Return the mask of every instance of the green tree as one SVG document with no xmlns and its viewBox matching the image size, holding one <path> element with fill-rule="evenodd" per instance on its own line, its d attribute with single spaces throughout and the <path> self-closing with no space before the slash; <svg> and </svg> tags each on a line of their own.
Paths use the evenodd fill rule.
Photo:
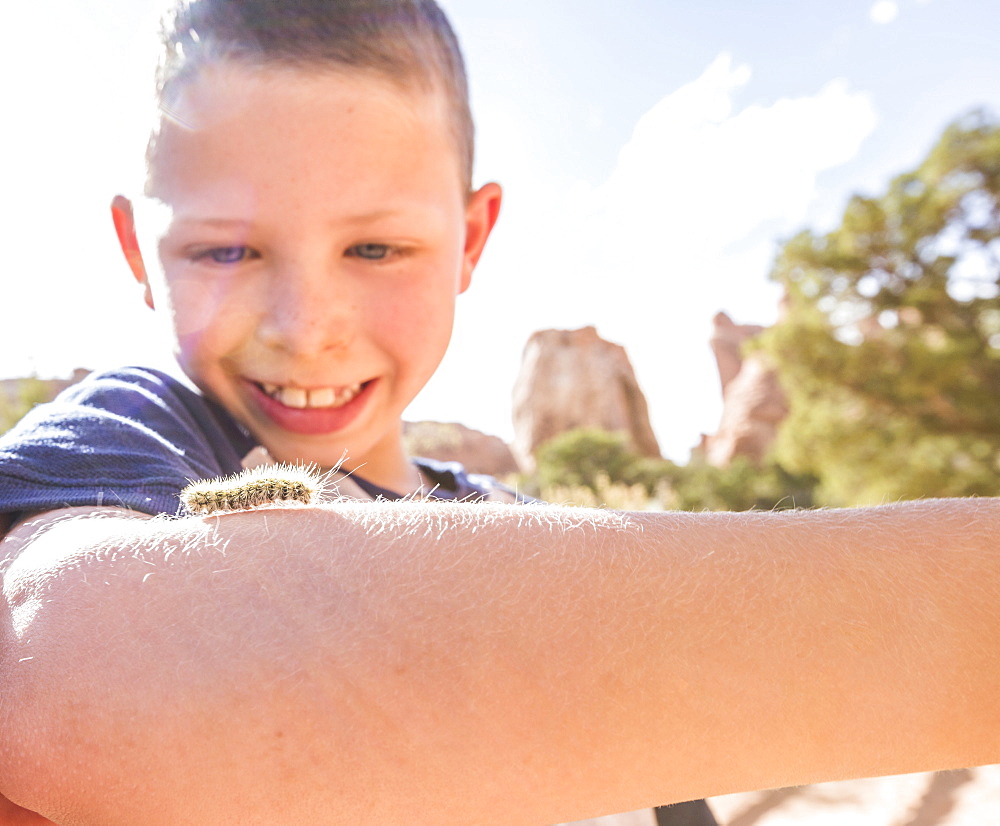
<svg viewBox="0 0 1000 826">
<path fill-rule="evenodd" d="M 641 458 L 632 452 L 625 434 L 590 428 L 579 428 L 556 436 L 538 448 L 536 458 L 538 484 L 542 490 L 554 486 L 585 487 L 595 492 L 604 484 L 644 485 L 650 492 L 670 464 L 667 460 Z"/>
<path fill-rule="evenodd" d="M 765 462 L 759 467 L 744 457 L 737 457 L 727 468 L 710 465 L 695 453 L 687 466 L 675 466 L 670 475 L 670 485 L 674 495 L 674 509 L 689 511 L 734 511 L 806 508 L 813 506 L 813 490 L 816 480 L 807 475 L 793 475 L 774 462 Z"/>
<path fill-rule="evenodd" d="M 713 467 L 696 453 L 688 465 L 680 466 L 666 459 L 641 457 L 633 453 L 624 434 L 584 428 L 561 434 L 540 447 L 537 453 L 537 485 L 527 487 L 548 501 L 633 508 L 649 508 L 694 511 L 764 509 L 810 507 L 815 480 L 807 476 L 794 476 L 772 462 L 759 467 L 741 457 L 725 468 Z"/>
<path fill-rule="evenodd" d="M 35 376 L 7 381 L 0 394 L 0 433 L 6 432 L 15 424 L 32 408 L 36 405 L 48 401 L 52 396 L 51 388 L 45 381 Z"/>
<path fill-rule="evenodd" d="M 942 495 L 1000 495 L 1000 126 L 992 115 L 977 110 L 950 125 L 919 168 L 895 178 L 881 197 L 853 196 L 837 229 L 822 236 L 806 230 L 784 244 L 771 276 L 785 287 L 787 302 L 783 319 L 758 340 L 774 361 L 790 399 L 790 415 L 781 428 L 775 454 L 780 463 L 794 472 L 815 474 L 820 480 L 818 499 L 825 504 L 858 504 Z"/>
</svg>

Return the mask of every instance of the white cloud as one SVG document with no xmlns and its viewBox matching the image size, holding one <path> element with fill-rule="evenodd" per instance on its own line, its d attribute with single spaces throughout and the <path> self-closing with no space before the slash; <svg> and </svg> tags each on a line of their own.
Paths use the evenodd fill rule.
<svg viewBox="0 0 1000 826">
<path fill-rule="evenodd" d="M 561 251 L 553 270 L 572 274 L 573 290 L 566 292 L 564 279 L 558 306 L 578 323 L 596 323 L 604 336 L 626 343 L 647 393 L 661 439 L 669 435 L 676 442 L 663 445 L 668 454 L 683 460 L 700 430 L 710 430 L 715 423 L 705 411 L 717 404 L 714 367 L 707 345 L 711 317 L 722 308 L 744 315 L 741 320 L 768 323 L 776 312 L 777 290 L 765 280 L 777 239 L 801 227 L 817 194 L 817 174 L 851 160 L 876 124 L 875 110 L 867 94 L 850 91 L 843 80 L 832 80 L 814 95 L 736 109 L 733 99 L 750 81 L 751 70 L 722 54 L 694 81 L 662 99 L 639 120 L 608 181 L 588 192 L 578 187 L 563 227 L 550 226 L 545 242 Z M 706 345 L 692 352 L 692 342 Z"/>
<path fill-rule="evenodd" d="M 817 176 L 852 159 L 875 126 L 875 110 L 868 96 L 835 79 L 810 96 L 740 107 L 738 97 L 753 84 L 751 69 L 722 54 L 697 79 L 665 96 L 640 118 L 606 180 L 569 180 L 550 178 L 534 157 L 528 130 L 514 118 L 501 118 L 502 150 L 516 159 L 501 175 L 509 194 L 505 214 L 471 291 L 462 297 L 454 345 L 437 376 L 408 414 L 413 418 L 440 418 L 435 409 L 490 432 L 509 435 L 505 414 L 522 344 L 534 329 L 596 325 L 602 336 L 625 345 L 648 399 L 653 423 L 666 455 L 685 462 L 700 432 L 716 428 L 721 400 L 709 343 L 712 316 L 725 309 L 738 321 L 769 323 L 777 313 L 778 289 L 767 281 L 777 239 L 788 236 L 808 221 L 818 193 Z M 493 169 L 489 145 L 484 150 L 484 168 Z M 464 387 L 466 401 L 455 398 L 454 387 Z M 488 117 L 484 134 L 492 134 Z"/>
<path fill-rule="evenodd" d="M 649 250 L 638 244 L 630 254 L 626 239 L 645 238 L 671 242 L 671 258 L 704 263 L 722 260 L 724 247 L 746 243 L 763 225 L 791 229 L 803 220 L 816 191 L 816 174 L 852 159 L 875 124 L 874 107 L 866 94 L 849 91 L 844 80 L 833 80 L 813 96 L 794 99 L 783 98 L 768 106 L 754 105 L 734 113 L 733 96 L 750 81 L 749 66 L 733 66 L 729 55 L 722 55 L 696 80 L 664 98 L 640 119 L 609 180 L 594 191 L 592 205 L 601 227 L 602 248 L 618 261 L 624 255 L 637 264 L 648 259 Z"/>
<path fill-rule="evenodd" d="M 54 4 L 15 4 L 15 31 L 45 31 L 45 38 L 33 44 L 16 37 L 0 56 L 0 74 L 21 80 L 4 85 L 5 102 L 12 126 L 5 135 L 5 151 L 0 161 L 5 189 L 4 219 L 19 239 L 9 247 L 8 267 L 20 275 L 4 285 L 4 305 L 15 307 L 0 331 L 0 376 L 19 375 L 35 370 L 44 375 L 67 374 L 73 367 L 91 367 L 143 359 L 149 324 L 138 292 L 114 240 L 109 209 L 111 198 L 119 188 L 134 182 L 133 167 L 141 162 L 148 121 L 135 122 L 137 89 L 148 95 L 156 53 L 132 54 L 130 27 L 102 25 L 102 14 L 113 15 L 108 3 L 83 3 L 78 0 L 61 0 Z M 148 31 L 157 30 L 149 19 Z"/>
<path fill-rule="evenodd" d="M 869 11 L 869 16 L 872 22 L 879 24 L 887 24 L 893 22 L 897 17 L 899 13 L 899 6 L 897 0 L 877 0 L 871 7 Z"/>
</svg>

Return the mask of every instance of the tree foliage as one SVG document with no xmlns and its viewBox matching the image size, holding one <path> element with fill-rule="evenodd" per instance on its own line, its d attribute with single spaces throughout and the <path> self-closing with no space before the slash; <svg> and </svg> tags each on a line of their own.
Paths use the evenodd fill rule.
<svg viewBox="0 0 1000 826">
<path fill-rule="evenodd" d="M 783 319 L 760 338 L 759 345 L 772 356 L 790 400 L 790 415 L 782 427 L 775 454 L 779 462 L 796 472 L 815 474 L 820 480 L 819 497 L 827 504 L 858 504 L 928 496 L 1000 494 L 1000 124 L 982 111 L 967 115 L 948 127 L 919 168 L 895 178 L 879 197 L 854 196 L 847 205 L 840 227 L 823 236 L 806 230 L 785 243 L 771 276 L 783 285 L 788 296 Z"/>
<path fill-rule="evenodd" d="M 696 455 L 688 465 L 680 466 L 666 459 L 641 457 L 633 453 L 624 434 L 584 428 L 561 434 L 540 447 L 537 453 L 537 486 L 531 489 L 547 501 L 631 509 L 663 509 L 692 511 L 715 510 L 737 511 L 811 506 L 815 480 L 810 477 L 795 476 L 773 463 L 758 468 L 742 458 L 725 468 L 714 467 Z"/>
<path fill-rule="evenodd" d="M 0 433 L 4 433 L 12 427 L 30 410 L 35 406 L 51 399 L 52 393 L 48 383 L 36 376 L 7 381 L 0 396 Z"/>
<path fill-rule="evenodd" d="M 776 462 L 768 461 L 758 466 L 745 457 L 738 457 L 726 467 L 711 466 L 695 453 L 687 466 L 675 466 L 670 476 L 671 488 L 674 494 L 673 509 L 689 511 L 721 511 L 774 510 L 812 507 L 814 503 L 813 490 L 817 481 L 807 474 L 801 475 L 791 474 Z"/>
<path fill-rule="evenodd" d="M 595 428 L 579 428 L 559 435 L 539 447 L 536 456 L 538 484 L 542 490 L 555 486 L 585 487 L 596 493 L 602 485 L 609 482 L 630 486 L 639 484 L 651 491 L 663 474 L 667 460 L 641 458 L 631 451 L 626 434 L 606 431 Z"/>
</svg>

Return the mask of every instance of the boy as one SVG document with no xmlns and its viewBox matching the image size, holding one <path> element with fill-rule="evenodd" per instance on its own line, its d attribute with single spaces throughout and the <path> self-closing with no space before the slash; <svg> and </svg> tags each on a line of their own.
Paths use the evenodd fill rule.
<svg viewBox="0 0 1000 826">
<path fill-rule="evenodd" d="M 499 212 L 500 190 L 490 183 L 470 194 L 471 132 L 457 46 L 436 6 L 410 2 L 193 2 L 180 6 L 168 30 L 158 89 L 163 114 L 151 140 L 144 197 L 112 204 L 118 238 L 147 302 L 171 318 L 178 360 L 192 387 L 138 368 L 100 376 L 30 417 L 0 445 L 0 495 L 5 518 L 0 794 L 59 823 L 550 823 L 743 788 L 1000 760 L 995 714 L 998 576 L 991 555 L 997 508 L 991 503 L 924 505 L 855 514 L 655 516 L 567 511 L 524 506 L 366 502 L 167 520 L 187 479 L 228 474 L 259 460 L 308 461 L 353 473 L 340 489 L 359 496 L 502 497 L 492 481 L 411 462 L 401 445 L 400 413 L 438 365 L 449 337 L 455 296 L 465 289 Z"/>
<path fill-rule="evenodd" d="M 226 475 L 260 462 L 312 463 L 334 472 L 338 493 L 364 499 L 413 497 L 514 502 L 515 497 L 494 480 L 405 455 L 401 413 L 436 369 L 450 338 L 455 297 L 465 289 L 499 212 L 501 195 L 497 184 L 471 189 L 473 134 L 463 62 L 451 29 L 434 3 L 228 3 L 211 0 L 180 7 L 164 31 L 165 54 L 157 82 L 161 117 L 148 147 L 145 191 L 134 203 L 119 195 L 111 208 L 121 247 L 149 306 L 171 316 L 179 365 L 196 392 L 155 371 L 133 369 L 97 376 L 28 422 L 11 439 L 9 462 L 51 470 L 34 489 L 20 481 L 4 507 L 21 513 L 57 507 L 111 504 L 154 515 L 178 513 L 177 496 L 186 479 Z M 71 444 L 49 433 L 69 423 L 73 432 Z M 662 812 L 661 823 L 677 822 L 685 808 Z"/>
</svg>

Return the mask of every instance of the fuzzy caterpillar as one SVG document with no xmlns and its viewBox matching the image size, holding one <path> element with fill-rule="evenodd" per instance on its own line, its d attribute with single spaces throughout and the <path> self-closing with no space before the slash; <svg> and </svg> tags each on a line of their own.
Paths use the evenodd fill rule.
<svg viewBox="0 0 1000 826">
<path fill-rule="evenodd" d="M 180 493 L 181 503 L 188 514 L 197 515 L 246 510 L 273 504 L 295 502 L 307 505 L 322 500 L 327 475 L 320 475 L 315 466 L 305 466 L 286 464 L 271 464 L 258 466 L 230 476 L 196 481 L 186 486 Z"/>
</svg>

